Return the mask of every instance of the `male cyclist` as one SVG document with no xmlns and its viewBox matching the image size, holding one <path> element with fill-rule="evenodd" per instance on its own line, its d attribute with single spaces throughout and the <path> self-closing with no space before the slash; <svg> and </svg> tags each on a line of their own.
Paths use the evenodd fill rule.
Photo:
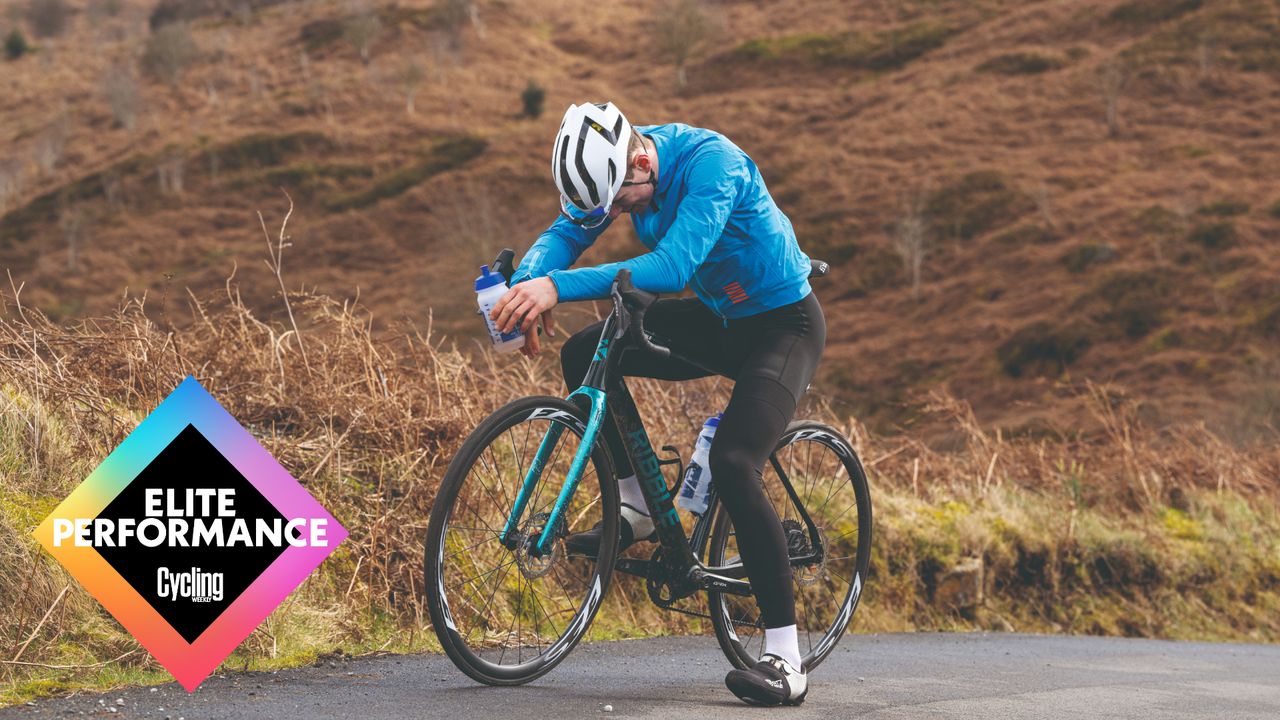
<svg viewBox="0 0 1280 720">
<path fill-rule="evenodd" d="M 734 523 L 740 554 L 755 593 L 767 637 L 760 661 L 751 670 L 732 670 L 725 679 L 730 690 L 749 704 L 801 704 L 808 690 L 798 642 L 791 570 L 782 525 L 761 484 L 763 466 L 792 416 L 813 375 L 825 344 L 825 318 L 807 280 L 812 264 L 799 247 L 791 223 L 774 203 L 754 162 L 720 133 L 676 123 L 632 127 L 613 103 L 569 107 L 557 133 L 552 156 L 552 174 L 561 193 L 561 216 L 536 240 L 513 275 L 513 286 L 491 311 L 504 333 L 519 325 L 526 335 L 525 355 L 538 354 L 537 320 L 554 336 L 551 309 L 559 302 L 605 298 L 619 269 L 629 268 L 635 287 L 655 293 L 678 293 L 691 284 L 696 298 L 660 299 L 648 310 L 645 327 L 678 353 L 696 359 L 736 382 L 710 451 L 710 468 L 721 499 Z M 605 440 L 618 467 L 622 515 L 620 548 L 657 537 L 642 492 L 613 419 L 606 414 Z M 622 262 L 568 269 L 618 215 L 628 212 L 637 235 L 650 252 Z M 676 359 L 630 353 L 620 364 L 622 374 L 682 381 L 708 375 L 706 371 Z M 596 323 L 569 338 L 561 352 L 564 379 L 571 390 L 581 384 L 604 323 Z M 597 527 L 566 539 L 569 551 L 594 556 L 602 531 Z"/>
</svg>

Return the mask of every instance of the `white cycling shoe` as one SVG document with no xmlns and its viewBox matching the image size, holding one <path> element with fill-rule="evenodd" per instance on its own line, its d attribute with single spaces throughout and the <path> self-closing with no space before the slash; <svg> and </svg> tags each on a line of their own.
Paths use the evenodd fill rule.
<svg viewBox="0 0 1280 720">
<path fill-rule="evenodd" d="M 804 700 L 807 693 L 807 677 L 802 667 L 797 669 L 784 659 L 766 652 L 755 666 L 747 670 L 733 670 L 728 673 L 725 679 L 726 686 L 739 698 L 751 705 L 773 706 L 780 705 L 800 705 Z"/>
</svg>

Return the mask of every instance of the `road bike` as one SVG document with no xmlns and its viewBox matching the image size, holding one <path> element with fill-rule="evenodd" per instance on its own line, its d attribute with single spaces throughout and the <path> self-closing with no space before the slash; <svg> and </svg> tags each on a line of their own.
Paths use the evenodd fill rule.
<svg viewBox="0 0 1280 720">
<path fill-rule="evenodd" d="M 518 686 L 551 671 L 587 633 L 617 571 L 644 579 L 649 598 L 659 607 L 709 618 L 720 646 L 734 667 L 750 668 L 763 652 L 764 634 L 750 584 L 738 555 L 735 529 L 713 486 L 707 511 L 697 517 L 688 536 L 673 504 L 684 466 L 674 447 L 663 447 L 675 457 L 658 458 L 618 366 L 624 352 L 646 352 L 675 357 L 714 372 L 661 344 L 662 338 L 644 330 L 644 314 L 658 296 L 633 287 L 628 270 L 621 270 L 611 288 L 612 312 L 605 320 L 595 354 L 581 386 L 566 397 L 532 396 L 511 401 L 483 420 L 461 446 L 444 475 L 432 511 L 425 544 L 425 589 L 431 621 L 444 650 L 461 671 L 482 684 Z M 782 523 L 792 567 L 803 664 L 808 670 L 818 666 L 845 633 L 863 590 L 872 546 L 872 510 L 866 475 L 852 444 L 835 428 L 809 419 L 789 424 L 764 469 L 762 483 Z M 620 504 L 613 460 L 601 436 L 606 411 L 615 418 L 657 531 L 657 546 L 648 559 L 618 558 Z M 604 527 L 596 558 L 567 554 L 563 539 L 598 522 Z M 706 613 L 676 607 L 677 602 L 705 593 Z M 676 487 L 669 487 L 663 473 L 664 465 L 676 465 Z M 814 260 L 811 278 L 826 274 L 827 264 Z M 499 264 L 509 274 L 511 250 Z"/>
</svg>

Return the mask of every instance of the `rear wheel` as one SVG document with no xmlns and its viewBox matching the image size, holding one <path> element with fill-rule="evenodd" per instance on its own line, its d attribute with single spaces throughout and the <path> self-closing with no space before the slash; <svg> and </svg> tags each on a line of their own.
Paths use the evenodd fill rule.
<svg viewBox="0 0 1280 720">
<path fill-rule="evenodd" d="M 462 445 L 443 478 L 432 512 L 425 545 L 426 590 L 433 627 L 446 653 L 464 673 L 483 684 L 514 685 L 528 682 L 550 671 L 585 634 L 607 590 L 617 548 L 619 503 L 612 463 L 602 443 L 596 443 L 576 490 L 554 530 L 549 552 L 539 553 L 533 548 L 548 522 L 586 428 L 587 413 L 571 403 L 553 397 L 529 397 L 510 403 L 484 420 Z M 509 541 L 504 544 L 500 537 L 539 447 L 550 431 L 558 435 Z M 564 537 L 590 528 L 603 521 L 603 538 L 597 559 L 565 558 Z"/>
<path fill-rule="evenodd" d="M 814 538 L 783 482 L 788 483 L 818 530 L 816 546 L 822 548 L 821 560 L 792 568 L 800 649 L 805 667 L 810 670 L 823 661 L 846 631 L 860 596 L 869 564 L 872 533 L 871 505 L 866 475 L 853 447 L 836 429 L 818 422 L 801 421 L 790 424 L 762 473 L 763 486 L 782 522 L 791 557 L 812 556 L 815 548 Z M 757 663 L 764 647 L 764 629 L 754 597 L 711 592 L 708 604 L 718 642 L 733 666 L 746 669 Z M 717 501 L 708 511 L 715 517 L 705 563 L 710 566 L 730 565 L 739 561 L 735 529 L 723 505 Z"/>
</svg>

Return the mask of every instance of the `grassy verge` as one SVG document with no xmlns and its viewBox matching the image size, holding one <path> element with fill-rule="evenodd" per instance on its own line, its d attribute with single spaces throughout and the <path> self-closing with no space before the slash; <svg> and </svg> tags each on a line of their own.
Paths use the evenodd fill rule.
<svg viewBox="0 0 1280 720">
<path fill-rule="evenodd" d="M 27 308 L 0 306 L 0 614 L 0 705 L 67 690 L 165 681 L 168 675 L 36 545 L 28 533 L 190 372 L 351 530 L 350 539 L 225 662 L 222 672 L 308 664 L 329 655 L 438 650 L 422 601 L 422 538 L 443 468 L 470 429 L 511 394 L 561 394 L 554 354 L 537 360 L 461 353 L 426 332 L 374 337 L 360 313 L 322 297 L 291 295 L 298 333 L 261 321 L 240 304 L 232 287 L 226 297 L 193 305 L 194 325 L 172 333 L 149 320 L 140 301 L 127 302 L 116 314 L 69 328 L 51 323 Z M 1137 420 L 1135 405 L 1109 390 L 1094 387 L 1091 399 L 1104 433 L 1067 439 L 1009 438 L 984 432 L 961 402 L 938 395 L 928 409 L 949 419 L 955 436 L 945 453 L 910 437 L 878 437 L 817 399 L 804 410 L 848 432 L 870 470 L 877 535 L 866 593 L 853 623 L 854 631 L 986 629 L 1274 642 L 1280 639 L 1280 530 L 1275 478 L 1280 477 L 1280 449 L 1230 447 L 1197 426 L 1148 430 Z M 728 384 L 709 380 L 678 385 L 639 381 L 632 386 L 656 446 L 673 443 L 687 450 L 703 416 L 726 403 Z M 662 612 L 647 601 L 641 582 L 621 577 L 611 591 L 590 636 L 593 640 L 711 631 L 702 619 Z"/>
</svg>

